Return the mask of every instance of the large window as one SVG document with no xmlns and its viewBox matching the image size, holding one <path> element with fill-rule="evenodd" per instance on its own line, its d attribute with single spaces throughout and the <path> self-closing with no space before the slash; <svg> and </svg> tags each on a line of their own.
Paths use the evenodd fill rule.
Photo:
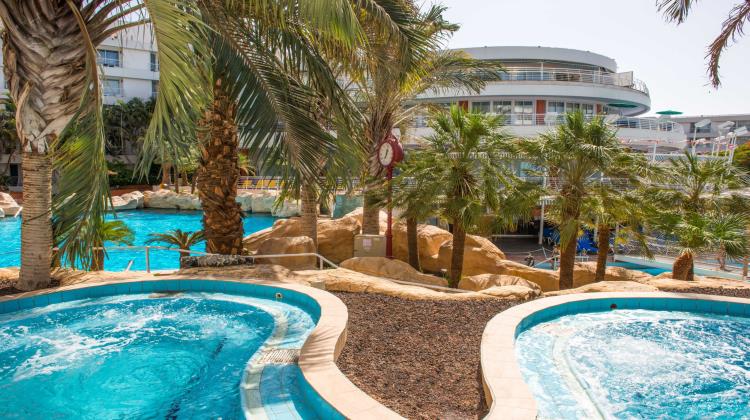
<svg viewBox="0 0 750 420">
<path fill-rule="evenodd" d="M 122 96 L 122 82 L 120 79 L 108 78 L 104 78 L 102 81 L 103 92 L 104 96 Z"/>
<path fill-rule="evenodd" d="M 508 115 L 512 113 L 512 101 L 494 101 L 493 104 L 493 113 L 497 114 Z"/>
<path fill-rule="evenodd" d="M 595 113 L 595 108 L 593 104 L 581 104 L 581 109 L 584 115 L 587 116 L 593 116 Z"/>
<path fill-rule="evenodd" d="M 472 105 L 471 109 L 473 113 L 489 113 L 490 111 L 490 102 L 472 102 Z"/>
<path fill-rule="evenodd" d="M 548 101 L 547 106 L 547 112 L 550 113 L 564 114 L 565 112 L 565 103 L 560 101 Z"/>
<path fill-rule="evenodd" d="M 155 52 L 151 52 L 150 55 L 150 70 L 153 72 L 158 72 L 159 70 L 158 56 Z"/>
<path fill-rule="evenodd" d="M 533 111 L 533 101 L 515 101 L 513 111 L 513 119 L 512 123 L 516 125 L 532 125 L 534 116 Z"/>
<path fill-rule="evenodd" d="M 157 80 L 152 80 L 151 83 L 151 96 L 154 98 L 158 95 L 159 81 Z"/>
<path fill-rule="evenodd" d="M 579 103 L 566 103 L 566 111 L 567 113 L 574 112 L 581 109 L 581 104 Z"/>
<path fill-rule="evenodd" d="M 116 50 L 107 50 L 101 49 L 97 51 L 97 63 L 103 66 L 108 67 L 121 67 L 120 56 L 120 52 Z"/>
</svg>

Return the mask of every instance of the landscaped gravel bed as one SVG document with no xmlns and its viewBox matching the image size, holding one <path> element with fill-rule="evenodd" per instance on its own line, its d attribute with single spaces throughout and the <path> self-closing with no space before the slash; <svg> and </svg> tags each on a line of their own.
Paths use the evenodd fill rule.
<svg viewBox="0 0 750 420">
<path fill-rule="evenodd" d="M 725 296 L 731 297 L 750 298 L 750 289 L 740 289 L 720 288 L 698 287 L 692 287 L 694 288 L 675 289 L 661 288 L 660 290 L 664 292 L 683 293 L 688 293 L 705 294 Z"/>
<path fill-rule="evenodd" d="M 471 301 L 414 301 L 374 294 L 339 293 L 334 293 L 347 305 L 349 312 L 348 338 L 338 365 L 348 378 L 364 391 L 399 414 L 410 419 L 480 419 L 485 413 L 480 371 L 480 341 L 485 324 L 495 315 L 513 305 L 511 301 L 493 300 Z"/>
</svg>

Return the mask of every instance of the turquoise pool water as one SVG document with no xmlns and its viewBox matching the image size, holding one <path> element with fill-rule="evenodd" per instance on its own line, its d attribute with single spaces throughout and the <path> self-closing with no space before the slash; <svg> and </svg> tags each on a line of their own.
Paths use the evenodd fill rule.
<svg viewBox="0 0 750 420">
<path fill-rule="evenodd" d="M 116 218 L 125 222 L 135 234 L 135 245 L 145 245 L 150 233 L 161 233 L 175 229 L 180 229 L 184 231 L 194 231 L 202 229 L 202 211 L 184 211 L 147 209 L 149 210 L 134 210 L 119 212 L 115 215 L 108 215 L 108 219 Z M 4 243 L 0 251 L 0 267 L 20 266 L 21 226 L 21 218 L 0 218 L 0 242 Z M 105 270 L 120 271 L 126 268 L 130 260 L 134 260 L 131 270 L 145 270 L 145 253 L 141 250 L 137 251 L 129 250 L 109 250 L 104 266 Z M 151 250 L 150 257 L 151 270 L 167 269 L 179 268 L 179 254 L 175 252 L 162 250 Z M 272 226 L 276 218 L 268 214 L 248 214 L 244 219 L 244 230 L 246 235 Z M 206 249 L 203 241 L 192 249 L 202 252 Z"/>
<path fill-rule="evenodd" d="M 665 272 L 671 271 L 671 270 L 660 268 L 650 267 L 628 262 L 616 261 L 618 262 L 608 262 L 607 265 L 610 266 L 622 267 L 628 269 L 640 271 L 650 274 L 655 276 Z M 537 265 L 538 268 L 549 269 L 551 268 L 551 264 L 547 263 Z"/>
<path fill-rule="evenodd" d="M 615 311 L 571 314 L 538 324 L 517 335 L 516 352 L 524 378 L 535 396 L 540 419 L 608 418 L 658 419 L 683 419 L 696 418 L 727 419 L 750 418 L 750 318 L 735 316 L 673 311 L 660 311 L 640 309 L 624 309 Z"/>
<path fill-rule="evenodd" d="M 265 287 L 195 280 L 189 281 L 142 282 L 58 293 L 43 297 L 51 304 L 29 299 L 0 303 L 0 340 L 0 418 L 159 418 L 166 419 L 219 418 L 226 419 L 251 418 L 318 419 L 320 410 L 336 415 L 305 382 L 295 362 L 268 361 L 264 354 L 284 350 L 297 353 L 314 327 L 318 315 L 304 310 L 291 301 L 312 300 L 298 293 Z M 243 287 L 255 295 L 257 289 L 267 296 L 281 291 L 287 303 L 272 299 L 196 290 L 207 289 L 234 289 Z M 195 290 L 178 293 L 153 293 L 161 289 L 174 290 L 179 284 Z M 133 294 L 102 296 L 120 290 Z M 13 310 L 38 304 L 43 306 Z"/>
</svg>

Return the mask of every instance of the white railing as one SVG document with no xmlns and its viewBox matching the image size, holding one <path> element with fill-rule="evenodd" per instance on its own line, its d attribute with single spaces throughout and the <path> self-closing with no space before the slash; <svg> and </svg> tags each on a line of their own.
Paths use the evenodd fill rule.
<svg viewBox="0 0 750 420">
<path fill-rule="evenodd" d="M 684 132 L 683 128 L 680 124 L 662 119 L 650 118 L 622 117 L 618 117 L 610 122 L 615 128 L 637 129 L 661 132 L 669 132 L 683 134 Z M 508 113 L 506 114 L 500 114 L 503 124 L 510 127 L 525 126 L 541 126 L 552 127 L 561 125 L 565 123 L 566 114 L 553 113 L 539 114 Z M 413 128 L 423 128 L 428 126 L 427 118 L 415 118 L 412 124 Z M 585 120 L 592 121 L 596 116 L 594 115 L 587 115 Z"/>
<path fill-rule="evenodd" d="M 604 85 L 628 88 L 644 93 L 649 96 L 649 90 L 644 82 L 632 76 L 632 72 L 618 73 L 610 73 L 591 70 L 559 68 L 529 67 L 511 67 L 501 74 L 502 81 L 543 81 L 583 83 Z"/>
</svg>

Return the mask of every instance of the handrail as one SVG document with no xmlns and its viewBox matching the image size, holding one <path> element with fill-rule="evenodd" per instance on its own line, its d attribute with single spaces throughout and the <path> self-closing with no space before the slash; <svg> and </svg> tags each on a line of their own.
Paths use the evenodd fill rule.
<svg viewBox="0 0 750 420">
<path fill-rule="evenodd" d="M 505 126 L 513 127 L 522 126 L 541 126 L 552 127 L 562 125 L 566 122 L 566 115 L 559 113 L 531 114 L 519 113 L 501 113 L 503 114 L 496 114 L 501 116 L 502 122 Z M 683 126 L 675 122 L 657 118 L 617 117 L 618 118 L 610 123 L 616 128 L 635 129 L 663 132 L 671 132 L 679 134 L 684 134 Z M 427 118 L 414 118 L 412 122 L 412 128 L 424 128 L 428 127 Z M 588 122 L 592 120 L 598 115 L 586 115 L 585 118 Z"/>
<path fill-rule="evenodd" d="M 537 81 L 570 82 L 584 83 L 605 85 L 621 87 L 636 90 L 647 95 L 651 95 L 647 86 L 642 80 L 633 77 L 632 72 L 612 73 L 590 70 L 562 68 L 532 67 L 510 67 L 500 74 L 501 81 Z"/>
</svg>

